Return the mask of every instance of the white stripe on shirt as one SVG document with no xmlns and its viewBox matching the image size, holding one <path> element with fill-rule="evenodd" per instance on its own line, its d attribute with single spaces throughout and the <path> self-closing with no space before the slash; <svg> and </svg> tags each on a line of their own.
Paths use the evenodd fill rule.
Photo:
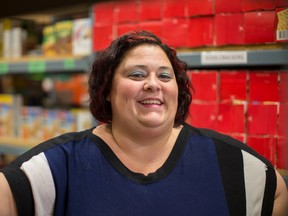
<svg viewBox="0 0 288 216">
<path fill-rule="evenodd" d="M 30 182 L 34 199 L 35 209 L 35 216 L 44 216 L 53 215 L 55 199 L 55 189 L 53 179 L 49 165 L 44 153 L 40 153 L 39 155 L 34 156 L 28 161 L 22 164 L 21 168 L 27 176 Z"/>
<path fill-rule="evenodd" d="M 266 171 L 267 169 L 265 164 L 260 160 L 255 157 L 244 151 L 242 151 L 244 167 L 245 188 L 246 194 L 246 215 L 249 216 L 256 216 L 261 215 L 262 206 L 263 202 L 264 194 L 266 179 Z"/>
</svg>

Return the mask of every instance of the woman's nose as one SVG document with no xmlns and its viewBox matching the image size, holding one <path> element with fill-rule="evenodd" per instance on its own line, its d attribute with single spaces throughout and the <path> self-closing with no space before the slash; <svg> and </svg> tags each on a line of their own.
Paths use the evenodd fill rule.
<svg viewBox="0 0 288 216">
<path fill-rule="evenodd" d="M 161 87 L 159 82 L 161 81 L 154 75 L 151 75 L 149 76 L 145 79 L 144 88 L 144 90 L 149 91 L 147 90 L 151 91 L 155 91 L 160 89 Z"/>
</svg>

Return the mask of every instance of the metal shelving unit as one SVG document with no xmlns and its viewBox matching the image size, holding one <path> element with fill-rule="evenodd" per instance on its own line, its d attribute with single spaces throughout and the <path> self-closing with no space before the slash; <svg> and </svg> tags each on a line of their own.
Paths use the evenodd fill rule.
<svg viewBox="0 0 288 216">
<path fill-rule="evenodd" d="M 28 58 L 16 60 L 0 60 L 0 75 L 8 74 L 29 73 L 35 73 L 58 72 L 68 72 L 68 73 L 72 72 L 87 71 L 89 68 L 90 56 L 86 56 L 84 57 L 65 57 L 45 58 L 41 57 L 37 58 Z"/>
<path fill-rule="evenodd" d="M 178 57 L 187 63 L 190 69 L 213 68 L 238 67 L 257 67 L 271 66 L 286 67 L 288 64 L 288 50 L 283 49 L 273 50 L 255 50 L 219 51 L 183 52 L 178 52 Z M 9 61 L 0 60 L 0 74 L 34 73 L 57 72 L 67 72 L 67 73 L 83 71 L 88 71 L 94 55 L 90 55 L 92 56 L 78 57 L 43 58 L 34 58 L 16 61 Z"/>
</svg>

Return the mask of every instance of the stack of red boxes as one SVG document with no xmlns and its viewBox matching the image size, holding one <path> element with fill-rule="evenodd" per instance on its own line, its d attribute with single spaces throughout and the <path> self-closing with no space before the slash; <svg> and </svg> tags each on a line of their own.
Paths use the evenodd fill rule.
<svg viewBox="0 0 288 216">
<path fill-rule="evenodd" d="M 161 37 L 172 46 L 176 48 L 183 48 L 204 47 L 234 45 L 240 45 L 270 43 L 287 42 L 287 24 L 283 21 L 288 13 L 288 0 L 263 0 L 259 1 L 251 0 L 238 0 L 236 1 L 224 0 L 133 0 L 125 0 L 121 1 L 107 1 L 95 4 L 93 8 L 94 14 L 93 40 L 94 44 L 94 52 L 105 47 L 114 39 L 125 32 L 138 29 L 144 29 L 152 31 Z M 282 31 L 282 37 L 278 38 L 278 33 Z"/>
<path fill-rule="evenodd" d="M 288 149 L 287 130 L 288 114 L 288 96 L 287 98 L 288 75 L 287 71 L 271 70 L 260 71 L 242 69 L 242 70 L 205 70 L 196 71 L 198 70 L 188 71 L 195 90 L 192 104 L 190 107 L 190 114 L 187 122 L 195 126 L 209 128 L 222 132 L 248 144 L 279 168 L 284 169 L 288 169 L 287 153 Z"/>
<path fill-rule="evenodd" d="M 239 0 L 235 1 L 225 0 L 130 0 L 118 1 L 114 0 L 95 4 L 93 8 L 94 13 L 93 40 L 93 50 L 97 51 L 106 47 L 112 40 L 128 31 L 140 29 L 150 30 L 160 36 L 165 42 L 179 50 L 208 47 L 217 48 L 227 46 L 240 46 L 245 49 L 249 49 L 250 45 L 267 45 L 271 46 L 281 44 L 288 41 L 288 24 L 283 21 L 288 13 L 288 0 Z M 265 70 L 241 69 L 223 70 L 220 65 L 218 70 L 198 70 L 188 71 L 196 91 L 193 102 L 190 108 L 191 113 L 187 121 L 193 125 L 201 127 L 211 128 L 230 135 L 246 143 L 254 148 L 279 168 L 288 170 L 288 152 L 287 127 L 288 117 L 287 113 L 288 109 L 287 91 L 288 81 L 288 73 L 277 69 Z"/>
<path fill-rule="evenodd" d="M 230 135 L 242 141 L 245 141 L 246 125 L 245 120 L 246 116 L 247 104 L 246 100 L 247 96 L 247 71 L 232 71 L 224 70 L 206 71 L 200 70 L 202 71 L 190 71 L 190 77 L 195 91 L 192 104 L 190 107 L 190 117 L 188 122 L 199 127 L 208 127 Z"/>
</svg>

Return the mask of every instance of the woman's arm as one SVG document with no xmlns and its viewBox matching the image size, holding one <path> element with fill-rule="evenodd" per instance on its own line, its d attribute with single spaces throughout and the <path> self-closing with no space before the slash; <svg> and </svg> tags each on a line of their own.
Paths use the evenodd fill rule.
<svg viewBox="0 0 288 216">
<path fill-rule="evenodd" d="M 276 171 L 277 182 L 277 186 L 275 195 L 273 212 L 273 216 L 287 216 L 288 214 L 288 193 L 286 185 L 283 178 L 282 177 L 279 173 L 280 172 Z"/>
<path fill-rule="evenodd" d="M 3 173 L 0 172 L 0 201 L 1 199 L 0 206 L 0 215 L 3 216 L 17 216 L 17 211 L 15 202 L 9 185 Z"/>
</svg>

